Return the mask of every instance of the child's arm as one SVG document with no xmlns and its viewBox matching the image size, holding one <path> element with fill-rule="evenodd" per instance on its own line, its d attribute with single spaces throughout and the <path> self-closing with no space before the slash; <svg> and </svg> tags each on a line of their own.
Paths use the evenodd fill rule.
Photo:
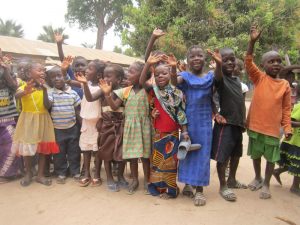
<svg viewBox="0 0 300 225">
<path fill-rule="evenodd" d="M 55 40 L 57 44 L 59 58 L 62 63 L 65 57 L 64 56 L 62 45 L 63 41 L 63 37 L 62 34 L 56 33 L 54 35 Z"/>
<path fill-rule="evenodd" d="M 79 123 L 81 126 L 82 122 L 82 118 L 80 116 L 80 108 L 78 105 L 76 108 L 75 106 L 75 111 L 76 119 Z"/>
<path fill-rule="evenodd" d="M 115 101 L 112 97 L 112 85 L 107 83 L 105 80 L 101 79 L 100 79 L 99 83 L 100 87 L 103 92 L 105 96 L 105 98 L 107 102 L 110 106 L 112 110 L 117 110 L 121 105 L 123 101 L 119 98 L 116 98 Z"/>
<path fill-rule="evenodd" d="M 52 106 L 52 104 L 53 102 L 49 100 L 49 98 L 48 94 L 47 89 L 44 85 L 45 84 L 42 84 L 43 96 L 43 103 L 46 109 L 49 110 Z"/>
<path fill-rule="evenodd" d="M 212 51 L 208 49 L 207 52 L 213 59 L 216 63 L 215 71 L 214 76 L 217 81 L 220 81 L 221 80 L 223 76 L 222 69 L 222 59 L 220 54 L 218 50 L 217 50 L 214 52 L 212 52 Z"/>
<path fill-rule="evenodd" d="M 292 119 L 291 124 L 293 128 L 299 128 L 300 126 L 300 122 L 298 121 L 293 121 Z"/>
<path fill-rule="evenodd" d="M 156 55 L 152 54 L 148 58 L 143 69 L 139 80 L 139 84 L 145 88 L 146 90 L 150 90 L 148 89 L 152 88 L 152 85 L 147 83 L 147 78 L 148 80 L 147 74 L 151 66 L 160 61 L 161 57 L 161 56 Z"/>
<path fill-rule="evenodd" d="M 75 82 L 81 84 L 83 84 L 83 88 L 85 97 L 88 102 L 92 102 L 99 99 L 102 95 L 102 91 L 100 90 L 95 93 L 92 95 L 90 91 L 89 87 L 87 83 L 87 81 L 83 74 L 79 73 L 78 72 L 75 76 L 75 77 L 77 81 L 70 81 L 70 84 Z M 81 85 L 80 86 L 81 88 Z"/>
<path fill-rule="evenodd" d="M 177 85 L 177 60 L 173 54 L 170 54 L 167 58 L 167 62 L 170 67 L 171 65 L 171 84 L 175 86 Z"/>
<path fill-rule="evenodd" d="M 16 92 L 15 97 L 16 99 L 20 99 L 24 96 L 30 94 L 34 91 L 33 89 L 35 82 L 34 80 L 29 80 L 31 81 L 27 82 L 26 87 L 25 85 L 24 90 L 18 89 Z"/>
<path fill-rule="evenodd" d="M 288 139 L 292 135 L 291 120 L 291 99 L 290 94 L 291 96 L 291 90 L 288 83 L 286 81 L 287 88 L 285 93 L 283 97 L 282 107 L 282 120 L 281 124 L 284 130 L 285 137 Z"/>
<path fill-rule="evenodd" d="M 156 40 L 157 39 L 164 35 L 166 35 L 164 34 L 166 33 L 161 30 L 156 28 L 153 32 L 147 46 L 145 54 L 145 61 L 146 63 L 148 59 L 152 50 L 154 44 Z"/>
<path fill-rule="evenodd" d="M 300 69 L 300 65 L 289 65 L 291 66 L 287 66 L 283 67 L 281 71 L 280 72 L 279 77 L 283 78 L 287 73 L 295 69 Z"/>
<path fill-rule="evenodd" d="M 261 36 L 262 30 L 260 31 L 257 30 L 257 26 L 252 26 L 250 30 L 250 39 L 248 45 L 247 54 L 244 62 L 246 71 L 249 77 L 255 85 L 258 82 L 262 73 L 261 72 L 258 67 L 254 64 L 253 59 L 254 46 L 256 42 L 259 38 Z"/>
</svg>

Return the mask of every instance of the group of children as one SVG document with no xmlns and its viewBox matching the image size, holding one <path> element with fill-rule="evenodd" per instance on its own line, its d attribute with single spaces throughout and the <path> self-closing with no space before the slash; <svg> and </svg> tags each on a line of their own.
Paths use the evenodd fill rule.
<svg viewBox="0 0 300 225">
<path fill-rule="evenodd" d="M 297 131 L 300 123 L 299 105 L 295 105 L 291 118 L 291 86 L 285 79 L 277 79 L 282 69 L 281 58 L 277 52 L 271 51 L 264 54 L 262 58 L 262 72 L 253 62 L 254 45 L 262 33 L 255 27 L 251 27 L 250 39 L 245 60 L 245 69 L 255 87 L 249 114 L 246 122 L 245 97 L 241 82 L 236 71 L 240 66 L 233 50 L 228 47 L 215 52 L 207 51 L 215 62 L 215 71 L 205 72 L 206 52 L 196 45 L 189 48 L 187 54 L 187 69 L 182 69 L 177 73 L 178 62 L 172 54 L 168 55 L 158 50 L 151 53 L 154 41 L 165 34 L 159 29 L 154 30 L 148 45 L 145 56 L 145 63 L 137 62 L 131 64 L 125 74 L 123 67 L 97 60 L 88 62 L 82 57 L 64 57 L 62 46 L 63 38 L 58 33 L 55 37 L 62 66 L 55 65 L 44 68 L 41 64 L 32 62 L 21 62 L 18 71 L 19 83 L 10 74 L 9 64 L 4 56 L 1 57 L 0 110 L 0 144 L 1 148 L 0 171 L 2 181 L 17 174 L 17 170 L 24 164 L 25 174 L 21 181 L 21 186 L 28 186 L 32 182 L 34 166 L 34 162 L 38 160 L 38 169 L 35 181 L 45 185 L 51 185 L 52 180 L 48 177 L 50 160 L 53 164 L 57 183 L 63 184 L 68 176 L 74 177 L 82 187 L 102 185 L 100 171 L 103 160 L 107 179 L 107 189 L 115 192 L 125 187 L 129 194 L 133 194 L 139 186 L 138 171 L 138 160 L 142 161 L 144 176 L 144 187 L 146 192 L 165 199 L 178 197 L 179 191 L 177 181 L 184 183 L 183 195 L 192 197 L 196 206 L 205 205 L 206 199 L 202 188 L 209 185 L 210 175 L 210 159 L 216 160 L 220 187 L 219 193 L 226 200 L 234 202 L 237 198 L 232 188 L 248 188 L 236 179 L 236 173 L 243 150 L 243 132 L 247 130 L 249 137 L 248 153 L 253 160 L 255 179 L 247 186 L 253 191 L 261 188 L 260 198 L 266 199 L 271 197 L 269 186 L 272 173 L 280 183 L 280 173 L 289 170 L 295 177 L 291 191 L 299 196 L 300 162 L 300 138 Z M 179 161 L 177 155 L 180 142 L 200 143 L 201 149 L 187 152 L 186 157 Z M 124 176 L 125 165 L 129 160 L 132 181 L 129 185 Z M 267 163 L 264 180 L 261 175 L 261 156 L 266 157 Z M 282 127 L 285 137 L 280 158 L 280 128 Z M 92 177 L 89 169 L 94 155 L 94 172 Z M 282 166 L 274 172 L 274 164 L 280 160 Z M 113 166 L 117 166 L 117 181 L 113 175 Z M 21 105 L 21 114 L 17 114 L 17 105 Z M 226 169 L 229 164 L 229 175 L 226 181 Z M 81 152 L 83 155 L 82 170 L 80 165 Z M 213 93 L 218 93 L 213 102 Z"/>
</svg>

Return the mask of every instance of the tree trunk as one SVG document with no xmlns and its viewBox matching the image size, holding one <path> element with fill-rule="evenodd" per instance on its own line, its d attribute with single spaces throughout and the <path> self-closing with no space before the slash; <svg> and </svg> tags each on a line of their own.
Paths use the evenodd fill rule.
<svg viewBox="0 0 300 225">
<path fill-rule="evenodd" d="M 104 17 L 102 16 L 100 16 L 98 23 L 97 35 L 96 48 L 97 49 L 103 49 L 104 35 L 105 35 L 104 28 L 105 28 Z"/>
</svg>

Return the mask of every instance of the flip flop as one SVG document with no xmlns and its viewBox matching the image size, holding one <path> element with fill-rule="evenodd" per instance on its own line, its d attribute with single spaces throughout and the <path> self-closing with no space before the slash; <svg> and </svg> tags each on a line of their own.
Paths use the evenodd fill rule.
<svg viewBox="0 0 300 225">
<path fill-rule="evenodd" d="M 79 180 L 79 186 L 82 187 L 87 187 L 91 182 L 91 178 L 90 177 L 88 178 L 86 177 Z"/>
<path fill-rule="evenodd" d="M 204 206 L 206 203 L 206 198 L 202 192 L 196 192 L 195 194 L 194 201 L 194 205 L 197 206 Z"/>
<path fill-rule="evenodd" d="M 244 184 L 239 182 L 240 181 L 236 181 L 235 184 L 228 182 L 227 183 L 228 188 L 237 189 L 247 189 L 248 187 L 248 186 Z"/>
<path fill-rule="evenodd" d="M 50 186 L 52 184 L 52 180 L 50 179 L 44 178 L 46 177 L 40 178 L 36 177 L 35 181 L 38 183 L 42 184 L 46 186 Z"/>
<path fill-rule="evenodd" d="M 235 202 L 237 198 L 235 194 L 232 190 L 227 187 L 222 188 L 219 192 L 220 194 L 225 200 L 233 202 L 234 200 Z"/>
<path fill-rule="evenodd" d="M 91 187 L 97 187 L 102 185 L 102 179 L 100 178 L 93 178 L 91 182 Z"/>
<path fill-rule="evenodd" d="M 248 183 L 248 188 L 252 191 L 256 191 L 262 188 L 263 186 L 263 184 L 264 180 L 262 178 L 260 181 L 255 179 L 249 184 Z"/>
<path fill-rule="evenodd" d="M 271 194 L 269 190 L 270 189 L 265 188 L 265 186 L 264 186 L 261 191 L 259 195 L 259 198 L 262 199 L 270 199 L 271 198 Z"/>
<path fill-rule="evenodd" d="M 129 184 L 125 179 L 123 180 L 124 179 L 120 180 L 117 182 L 117 183 L 120 188 L 122 188 L 127 189 Z"/>
<path fill-rule="evenodd" d="M 185 185 L 182 191 L 182 194 L 185 196 L 192 198 L 194 197 L 194 194 L 193 187 L 189 185 Z"/>
<path fill-rule="evenodd" d="M 32 179 L 26 180 L 28 179 L 23 178 L 23 180 L 22 178 L 20 182 L 21 186 L 26 187 L 30 185 L 32 181 Z"/>
<path fill-rule="evenodd" d="M 134 181 L 129 185 L 127 194 L 131 195 L 135 193 L 139 186 L 139 182 L 137 180 L 136 182 Z"/>
<path fill-rule="evenodd" d="M 120 190 L 118 185 L 116 184 L 118 183 L 110 183 L 112 184 L 107 184 L 108 190 L 112 192 L 119 192 Z"/>
</svg>

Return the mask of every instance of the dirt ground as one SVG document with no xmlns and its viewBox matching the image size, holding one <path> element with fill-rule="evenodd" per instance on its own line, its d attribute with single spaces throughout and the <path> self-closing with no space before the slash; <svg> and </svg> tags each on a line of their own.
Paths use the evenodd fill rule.
<svg viewBox="0 0 300 225">
<path fill-rule="evenodd" d="M 281 225 L 289 224 L 275 217 L 288 220 L 296 224 L 300 224 L 300 198 L 288 191 L 293 177 L 287 174 L 282 175 L 283 186 L 278 185 L 275 180 L 271 179 L 271 186 L 272 198 L 268 200 L 259 200 L 259 192 L 252 192 L 248 190 L 235 190 L 239 200 L 233 203 L 223 200 L 218 193 L 218 181 L 215 162 L 211 161 L 211 184 L 203 190 L 207 198 L 207 204 L 203 207 L 195 207 L 191 199 L 184 197 L 180 194 L 176 200 L 164 200 L 144 194 L 142 184 L 135 195 L 128 195 L 124 189 L 117 193 L 108 192 L 105 181 L 101 187 L 80 187 L 72 179 L 68 179 L 66 185 L 58 185 L 53 179 L 53 186 L 47 187 L 35 183 L 25 188 L 21 187 L 18 180 L 0 186 L 0 225 L 38 225 L 42 224 L 75 225 L 101 224 L 108 225 L 129 225 L 133 224 L 154 225 L 187 225 L 191 224 L 204 225 L 218 224 L 227 225 L 251 225 L 256 224 L 269 225 Z M 241 160 L 238 170 L 237 177 L 241 182 L 248 183 L 253 179 L 254 173 L 251 160 L 246 154 L 248 139 L 244 134 L 244 155 Z M 140 183 L 143 183 L 141 164 L 140 166 Z M 105 173 L 102 168 L 101 174 L 104 179 Z M 181 190 L 184 184 L 179 184 Z"/>
</svg>

